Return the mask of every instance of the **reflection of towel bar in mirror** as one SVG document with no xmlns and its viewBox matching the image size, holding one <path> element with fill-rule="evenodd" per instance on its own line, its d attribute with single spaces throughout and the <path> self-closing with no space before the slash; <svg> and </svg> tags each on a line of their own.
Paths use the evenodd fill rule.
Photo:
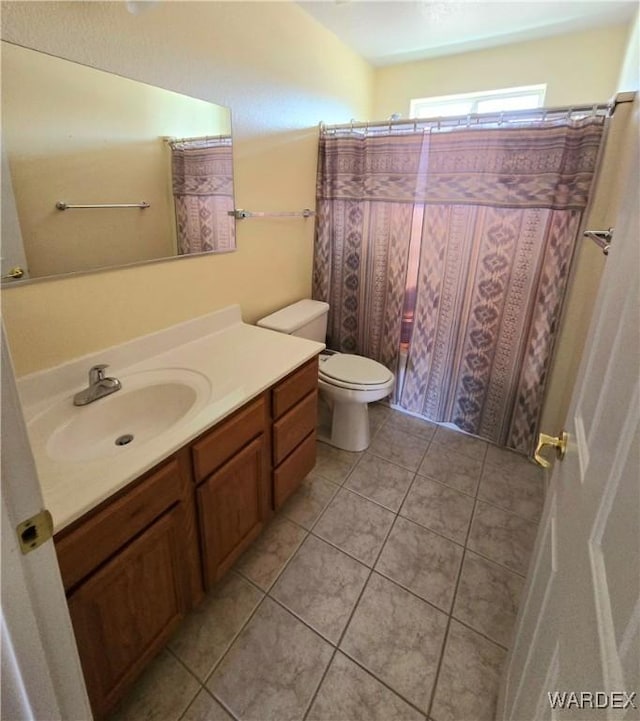
<svg viewBox="0 0 640 721">
<path fill-rule="evenodd" d="M 82 209 L 105 208 L 136 208 L 145 209 L 151 206 L 148 202 L 144 201 L 137 203 L 124 203 L 118 204 L 114 203 L 100 204 L 68 204 L 62 201 L 58 201 L 56 204 L 56 209 L 63 211 L 69 209 Z"/>
<path fill-rule="evenodd" d="M 613 228 L 608 228 L 610 229 L 600 231 L 590 230 L 585 230 L 582 235 L 589 238 L 594 241 L 603 252 L 604 255 L 608 255 L 609 249 L 610 248 L 613 234 Z"/>
<path fill-rule="evenodd" d="M 243 219 L 255 217 L 300 217 L 307 218 L 315 215 L 315 211 L 308 208 L 306 208 L 301 211 L 271 212 L 254 212 L 242 209 L 235 209 L 227 213 L 237 219 Z"/>
</svg>

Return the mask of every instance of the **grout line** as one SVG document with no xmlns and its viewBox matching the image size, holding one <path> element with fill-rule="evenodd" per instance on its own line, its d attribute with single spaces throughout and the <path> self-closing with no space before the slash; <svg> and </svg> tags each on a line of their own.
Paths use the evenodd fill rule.
<svg viewBox="0 0 640 721">
<path fill-rule="evenodd" d="M 166 650 L 171 657 L 183 668 L 196 680 L 197 684 L 196 690 L 193 696 L 179 713 L 177 719 L 182 719 L 185 714 L 203 688 L 203 684 L 200 680 L 190 668 L 166 645 L 163 650 Z"/>
<path fill-rule="evenodd" d="M 422 479 L 430 481 L 436 483 L 460 494 L 467 497 L 475 499 L 480 485 L 480 479 L 479 477 L 477 482 L 475 492 L 473 493 L 461 490 L 452 485 L 447 483 L 432 476 L 427 475 L 423 473 L 416 472 L 417 475 Z"/>
<path fill-rule="evenodd" d="M 355 602 L 343 629 L 339 637 L 330 660 L 307 706 L 303 715 L 303 721 L 305 721 L 312 706 L 332 664 L 337 652 L 355 613 L 358 607 L 362 597 L 367 587 L 373 571 L 373 567 L 367 567 L 369 572 L 361 590 Z M 395 523 L 395 517 L 394 520 L 389 528 L 374 562 L 375 565 L 390 533 Z"/>
<path fill-rule="evenodd" d="M 478 500 L 477 496 L 486 460 L 486 449 L 485 454 L 482 460 L 476 493 L 474 500 L 474 504 L 465 536 L 463 555 L 458 572 L 454 588 L 451 608 L 448 616 L 442 648 L 434 679 L 430 700 L 428 706 L 427 717 L 431 716 L 436 695 L 440 674 L 443 664 L 450 633 L 451 623 L 454 618 L 453 614 L 463 570 L 465 558 L 468 548 L 467 544 L 470 536 Z"/>
<path fill-rule="evenodd" d="M 342 487 L 344 490 L 354 494 L 366 501 L 368 501 L 376 505 L 384 510 L 391 512 L 395 515 L 397 511 L 366 495 L 362 492 L 350 487 L 344 486 Z"/>
<path fill-rule="evenodd" d="M 512 568 L 503 564 L 471 547 L 465 547 L 465 550 L 469 552 L 478 556 L 484 560 L 489 562 L 497 566 L 501 569 L 510 572 L 526 581 L 527 575 L 515 570 Z"/>
<path fill-rule="evenodd" d="M 255 582 L 235 569 L 231 571 L 258 590 L 263 596 L 235 634 L 202 683 L 178 656 L 167 647 L 169 651 L 198 682 L 199 689 L 182 714 L 182 717 L 202 689 L 219 703 L 235 718 L 235 714 L 206 685 L 227 656 L 239 637 L 252 621 L 267 598 L 292 615 L 325 642 L 333 647 L 333 653 L 303 714 L 305 720 L 314 703 L 336 655 L 339 651 L 397 696 L 424 715 L 424 711 L 415 705 L 364 665 L 339 648 L 343 640 L 374 572 L 447 616 L 447 624 L 443 638 L 439 659 L 426 715 L 428 717 L 431 712 L 448 638 L 452 619 L 503 649 L 509 650 L 469 624 L 454 617 L 453 611 L 467 551 L 475 554 L 521 577 L 520 573 L 511 569 L 467 546 L 476 509 L 478 502 L 487 502 L 477 496 L 486 463 L 487 445 L 483 458 L 474 499 L 474 504 L 463 545 L 399 513 L 418 478 L 426 478 L 456 491 L 453 487 L 420 474 L 374 453 L 369 455 L 413 473 L 413 477 L 408 485 L 398 509 L 394 511 L 370 498 L 344 486 L 367 453 L 362 452 L 340 483 L 317 473 L 320 478 L 337 487 L 308 529 L 284 514 L 280 516 L 305 531 L 305 535 L 280 570 L 266 591 L 258 586 Z M 327 639 L 308 623 L 271 594 L 278 580 L 284 573 L 310 535 L 330 545 L 367 568 L 368 574 L 347 621 L 336 643 Z M 415 524 L 462 548 L 462 555 L 450 606 L 448 613 L 374 568 L 377 563 L 397 522 L 398 517 Z M 342 488 L 364 499 L 393 514 L 393 520 L 382 542 L 371 567 L 330 541 L 313 532 L 315 528 Z M 418 468 L 420 467 L 434 440 L 435 432 L 423 452 Z M 373 434 L 374 436 L 390 421 L 388 416 Z M 463 491 L 457 491 L 468 497 Z"/>
<path fill-rule="evenodd" d="M 224 660 L 239 637 L 256 614 L 267 596 L 265 594 L 256 605 L 245 621 L 240 627 L 226 648 L 209 672 L 205 680 L 204 684 L 205 688 L 210 681 L 215 672 Z M 211 690 L 210 693 L 218 700 Z"/>
<path fill-rule="evenodd" d="M 233 721 L 238 721 L 238 717 L 229 709 L 227 705 L 223 703 L 220 699 L 216 698 L 205 686 L 202 686 L 192 701 L 179 718 L 179 721 L 184 721 L 185 716 L 189 710 L 194 704 L 197 697 L 203 692 L 217 704 L 221 706 L 227 713 Z"/>
<path fill-rule="evenodd" d="M 404 696 L 403 693 L 393 687 L 386 681 L 378 677 L 375 672 L 366 666 L 363 662 L 352 656 L 349 652 L 342 649 L 337 649 L 337 651 L 343 654 L 348 659 L 372 677 L 376 681 L 389 690 L 393 695 L 398 697 L 413 709 L 417 711 L 420 715 L 426 719 L 428 715 L 422 708 L 418 707 L 415 703 Z"/>
<path fill-rule="evenodd" d="M 485 504 L 502 511 L 506 513 L 516 517 L 521 520 L 531 525 L 535 525 L 537 529 L 542 516 L 542 515 L 536 520 L 532 520 L 514 511 L 499 505 L 495 502 L 488 500 L 485 498 L 477 496 L 477 500 Z"/>
<path fill-rule="evenodd" d="M 367 588 L 375 567 L 383 551 L 385 546 L 399 516 L 399 512 L 395 512 L 393 520 L 385 536 L 371 567 L 369 567 L 369 572 L 364 584 L 354 604 L 348 619 L 336 644 L 334 652 L 327 666 L 317 687 L 308 704 L 303 717 L 303 721 L 306 721 L 309 712 L 325 679 L 349 627 L 358 608 L 365 591 Z M 403 698 L 398 692 L 379 679 L 377 675 L 373 674 L 370 670 L 366 669 L 369 674 L 388 688 L 395 694 Z M 415 473 L 414 477 L 407 488 L 403 497 L 400 507 L 402 506 L 415 480 Z M 414 708 L 413 704 L 409 704 Z"/>
<path fill-rule="evenodd" d="M 458 624 L 463 626 L 477 635 L 481 636 L 487 641 L 497 646 L 504 651 L 507 652 L 509 651 L 509 646 L 497 641 L 493 638 L 489 636 L 484 632 L 479 630 L 470 624 L 470 622 L 462 620 L 452 614 L 450 618 L 458 623 Z"/>
</svg>

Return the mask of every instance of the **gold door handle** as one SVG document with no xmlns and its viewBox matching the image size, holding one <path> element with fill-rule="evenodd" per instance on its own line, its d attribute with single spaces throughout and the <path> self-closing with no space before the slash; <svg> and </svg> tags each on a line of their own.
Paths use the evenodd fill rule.
<svg viewBox="0 0 640 721">
<path fill-rule="evenodd" d="M 556 448 L 556 456 L 560 461 L 564 458 L 566 451 L 568 440 L 568 434 L 563 430 L 557 438 L 543 433 L 539 434 L 537 446 L 534 455 L 534 460 L 541 466 L 545 468 L 551 468 L 551 463 L 540 455 L 541 450 L 546 446 L 550 446 Z"/>
<path fill-rule="evenodd" d="M 16 280 L 22 278 L 24 274 L 24 270 L 20 266 L 16 266 L 11 268 L 7 274 L 7 275 L 2 276 L 2 280 L 8 279 L 7 280 L 11 279 Z"/>
</svg>

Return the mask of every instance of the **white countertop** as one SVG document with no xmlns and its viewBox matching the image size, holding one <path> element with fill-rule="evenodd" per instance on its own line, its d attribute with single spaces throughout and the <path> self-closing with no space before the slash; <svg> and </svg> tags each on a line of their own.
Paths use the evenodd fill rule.
<svg viewBox="0 0 640 721">
<path fill-rule="evenodd" d="M 46 507 L 53 516 L 55 532 L 59 531 L 265 390 L 321 351 L 325 345 L 313 341 L 277 333 L 243 323 L 238 305 L 225 309 L 43 371 L 19 379 L 18 387 Z M 86 461 L 55 460 L 47 450 L 48 432 L 41 419 L 54 404 L 72 404 L 74 394 L 86 387 L 89 367 L 98 363 L 109 363 L 107 374 L 125 381 L 128 375 L 159 369 L 184 369 L 200 374 L 210 390 L 208 400 L 169 429 L 146 441 L 116 448 L 110 456 Z M 71 413 L 78 417 L 103 399 L 86 406 L 72 408 Z"/>
</svg>

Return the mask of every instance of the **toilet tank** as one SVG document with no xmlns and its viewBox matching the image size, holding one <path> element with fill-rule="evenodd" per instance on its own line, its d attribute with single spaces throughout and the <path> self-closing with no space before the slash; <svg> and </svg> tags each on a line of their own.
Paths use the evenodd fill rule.
<svg viewBox="0 0 640 721">
<path fill-rule="evenodd" d="M 264 328 L 324 343 L 326 338 L 329 303 L 306 299 L 297 302 L 271 314 L 257 321 L 257 325 Z"/>
</svg>

